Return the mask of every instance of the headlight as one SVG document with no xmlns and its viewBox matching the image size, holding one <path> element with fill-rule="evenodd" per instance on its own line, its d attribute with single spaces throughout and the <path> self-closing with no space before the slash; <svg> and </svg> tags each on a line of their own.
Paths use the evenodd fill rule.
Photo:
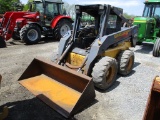
<svg viewBox="0 0 160 120">
<path fill-rule="evenodd" d="M 41 16 L 36 16 L 37 19 L 41 18 L 39 17 Z"/>
</svg>

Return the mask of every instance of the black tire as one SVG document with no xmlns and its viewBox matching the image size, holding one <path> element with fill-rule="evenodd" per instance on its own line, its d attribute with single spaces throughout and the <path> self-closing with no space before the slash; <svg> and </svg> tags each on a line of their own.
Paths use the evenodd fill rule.
<svg viewBox="0 0 160 120">
<path fill-rule="evenodd" d="M 121 51 L 118 56 L 118 61 L 117 59 L 118 63 L 118 73 L 125 76 L 126 75 L 130 74 L 131 70 L 132 71 L 134 63 L 134 52 L 130 50 L 124 50 L 126 51 Z"/>
<path fill-rule="evenodd" d="M 154 45 L 153 50 L 153 56 L 156 57 L 160 57 L 160 38 L 157 38 L 157 39 Z"/>
<path fill-rule="evenodd" d="M 12 37 L 12 39 L 16 40 L 20 40 L 20 37 L 18 33 L 13 32 Z"/>
<path fill-rule="evenodd" d="M 0 36 L 0 48 L 5 48 L 6 47 L 6 43 L 4 39 Z"/>
<path fill-rule="evenodd" d="M 100 62 L 97 62 L 93 68 L 92 75 L 93 80 L 95 87 L 99 88 L 99 89 L 103 90 L 107 89 L 112 86 L 116 79 L 118 68 L 117 64 L 116 59 L 109 57 L 103 57 L 103 58 L 98 61 Z"/>
<path fill-rule="evenodd" d="M 67 31 L 72 30 L 72 24 L 69 20 L 65 19 L 61 20 L 57 23 L 57 24 L 54 30 L 54 36 L 56 40 L 60 40 L 61 38 L 61 36 L 62 38 L 65 33 L 61 34 L 63 33 L 60 32 L 64 30 L 65 31 L 69 30 Z M 63 27 L 66 27 L 66 30 L 63 29 Z"/>
<path fill-rule="evenodd" d="M 39 27 L 37 25 L 33 24 L 31 24 L 23 26 L 21 30 L 20 31 L 20 36 L 21 40 L 22 40 L 27 44 L 35 44 L 39 42 L 41 38 L 41 31 Z M 33 36 L 34 35 L 36 36 Z"/>
</svg>

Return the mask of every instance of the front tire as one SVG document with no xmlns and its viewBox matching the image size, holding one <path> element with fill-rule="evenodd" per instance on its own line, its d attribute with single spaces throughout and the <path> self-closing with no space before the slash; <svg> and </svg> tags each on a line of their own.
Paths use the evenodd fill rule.
<svg viewBox="0 0 160 120">
<path fill-rule="evenodd" d="M 64 20 L 60 20 L 56 26 L 54 30 L 54 36 L 56 40 L 60 40 L 67 32 L 68 30 L 69 32 L 72 28 L 72 24 L 69 20 L 63 19 Z"/>
<path fill-rule="evenodd" d="M 160 38 L 157 38 L 157 39 L 154 45 L 153 50 L 153 56 L 155 57 L 159 57 L 160 55 Z"/>
<path fill-rule="evenodd" d="M 20 32 L 20 36 L 21 40 L 22 40 L 27 44 L 35 44 L 39 42 L 41 38 L 41 32 L 40 28 L 36 25 L 32 24 L 27 25 L 23 26 Z"/>
<path fill-rule="evenodd" d="M 99 88 L 99 89 L 103 90 L 107 89 L 112 86 L 116 79 L 117 72 L 118 68 L 117 64 L 116 59 L 109 57 L 102 57 L 104 58 L 100 59 L 100 61 L 96 63 L 94 67 L 92 72 L 92 76 L 95 87 Z"/>
</svg>

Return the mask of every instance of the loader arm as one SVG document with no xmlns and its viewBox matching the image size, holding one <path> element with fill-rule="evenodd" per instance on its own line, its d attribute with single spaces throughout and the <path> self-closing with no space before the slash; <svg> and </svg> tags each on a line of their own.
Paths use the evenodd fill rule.
<svg viewBox="0 0 160 120">
<path fill-rule="evenodd" d="M 70 30 L 63 38 L 62 37 L 60 42 L 59 45 L 58 57 L 57 64 L 60 64 L 61 62 L 64 58 L 72 46 L 73 44 L 74 41 L 75 43 L 76 31 L 77 30 L 80 23 L 79 24 L 80 19 L 80 15 L 76 15 L 76 19 L 74 29 L 73 27 L 73 32 L 72 36 Z"/>
<path fill-rule="evenodd" d="M 3 29 L 1 35 L 5 40 L 9 40 L 12 36 L 14 29 L 14 28 L 16 24 L 16 19 L 18 18 L 22 18 L 25 14 L 27 12 L 13 12 L 10 16 L 7 23 L 6 22 L 6 26 L 3 27 L 2 25 Z"/>
<path fill-rule="evenodd" d="M 113 11 L 125 22 L 129 25 L 127 26 L 132 26 L 132 24 L 123 16 L 124 15 L 120 13 L 122 12 L 118 11 L 120 10 L 114 7 L 112 7 Z"/>
</svg>

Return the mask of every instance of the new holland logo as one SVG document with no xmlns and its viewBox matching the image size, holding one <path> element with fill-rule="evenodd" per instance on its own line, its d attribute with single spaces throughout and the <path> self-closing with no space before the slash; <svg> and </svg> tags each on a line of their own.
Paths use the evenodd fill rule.
<svg viewBox="0 0 160 120">
<path fill-rule="evenodd" d="M 127 30 L 127 31 L 122 32 L 115 35 L 114 36 L 115 39 L 120 37 L 124 37 L 127 36 L 130 31 L 131 30 Z"/>
</svg>

